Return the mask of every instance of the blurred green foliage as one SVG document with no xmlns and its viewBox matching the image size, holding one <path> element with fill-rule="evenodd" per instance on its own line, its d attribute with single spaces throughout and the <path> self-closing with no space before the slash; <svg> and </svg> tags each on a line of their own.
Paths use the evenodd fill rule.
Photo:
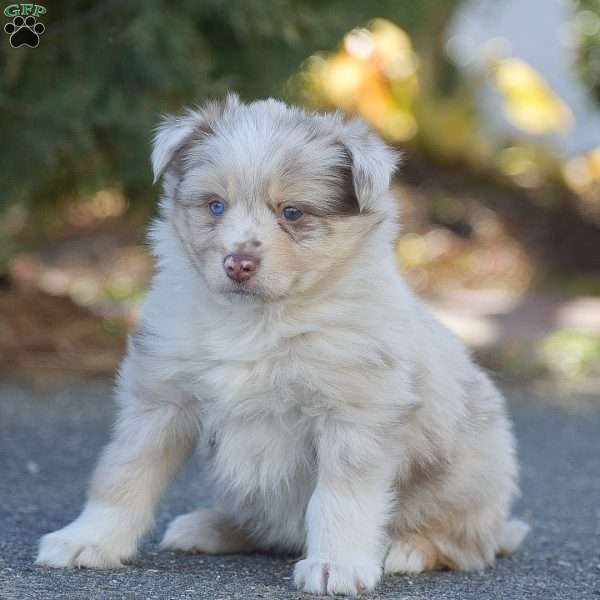
<svg viewBox="0 0 600 600">
<path fill-rule="evenodd" d="M 600 376 L 600 336 L 589 332 L 570 329 L 558 329 L 544 339 L 540 347 L 541 359 L 546 368 L 559 375 L 574 377 L 581 376 Z"/>
<path fill-rule="evenodd" d="M 64 0 L 50 3 L 43 18 L 46 29 L 38 48 L 11 48 L 6 38 L 0 50 L 0 126 L 3 141 L 0 159 L 0 177 L 3 183 L 0 210 L 12 203 L 35 208 L 39 214 L 52 213 L 60 200 L 82 197 L 104 186 L 119 185 L 133 203 L 148 196 L 150 181 L 148 159 L 151 131 L 162 111 L 179 111 L 183 106 L 236 89 L 245 99 L 282 94 L 283 85 L 305 58 L 318 49 L 331 48 L 345 32 L 373 17 L 389 17 L 425 41 L 431 28 L 440 29 L 460 0 L 404 2 L 393 0 L 352 1 L 344 0 L 179 0 L 137 0 L 128 2 L 80 0 Z"/>
<path fill-rule="evenodd" d="M 573 27 L 573 33 L 576 39 L 578 69 L 585 83 L 598 103 L 600 103 L 600 0 L 572 0 L 574 12 Z"/>
</svg>

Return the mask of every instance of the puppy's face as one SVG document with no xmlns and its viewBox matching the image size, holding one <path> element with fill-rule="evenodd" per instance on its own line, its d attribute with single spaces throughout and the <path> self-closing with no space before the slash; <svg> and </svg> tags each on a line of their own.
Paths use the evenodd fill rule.
<svg viewBox="0 0 600 600">
<path fill-rule="evenodd" d="M 190 261 L 212 292 L 228 298 L 255 301 L 275 301 L 314 290 L 334 279 L 356 259 L 364 242 L 388 216 L 376 200 L 387 190 L 394 158 L 384 145 L 358 123 L 348 124 L 336 116 L 310 115 L 273 101 L 243 105 L 230 96 L 224 103 L 210 105 L 183 118 L 166 120 L 158 130 L 153 156 L 155 176 L 165 172 L 165 195 L 162 212 L 170 221 Z M 373 174 L 357 167 L 355 154 L 360 152 L 352 149 L 353 133 L 362 135 L 364 144 L 377 142 L 379 151 L 383 153 L 381 170 L 387 169 L 387 181 L 373 185 Z"/>
</svg>

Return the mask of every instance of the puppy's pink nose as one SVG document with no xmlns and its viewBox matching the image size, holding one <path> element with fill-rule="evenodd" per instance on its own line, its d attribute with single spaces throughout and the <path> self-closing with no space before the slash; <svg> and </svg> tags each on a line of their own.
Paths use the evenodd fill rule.
<svg viewBox="0 0 600 600">
<path fill-rule="evenodd" d="M 254 275 L 258 268 L 260 261 L 258 257 L 250 255 L 236 254 L 230 254 L 224 258 L 224 268 L 226 273 L 229 278 L 237 282 L 241 282 L 246 281 Z"/>
</svg>

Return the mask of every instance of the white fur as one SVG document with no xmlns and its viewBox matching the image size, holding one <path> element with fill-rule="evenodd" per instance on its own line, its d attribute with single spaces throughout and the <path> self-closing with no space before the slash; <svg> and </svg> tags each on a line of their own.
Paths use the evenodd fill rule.
<svg viewBox="0 0 600 600">
<path fill-rule="evenodd" d="M 211 131 L 192 146 L 179 168 L 169 166 L 174 154 L 208 117 L 202 110 L 162 126 L 153 153 L 154 175 L 164 174 L 163 212 L 151 235 L 159 267 L 143 307 L 139 334 L 133 338 L 122 369 L 117 394 L 120 411 L 113 439 L 103 454 L 92 483 L 87 507 L 74 523 L 42 539 L 37 563 L 53 566 L 115 566 L 132 557 L 140 537 L 152 526 L 152 515 L 161 493 L 200 439 L 209 475 L 215 511 L 200 510 L 176 519 L 165 534 L 164 547 L 213 553 L 271 549 L 305 553 L 294 572 L 297 586 L 310 593 L 355 594 L 375 588 L 383 570 L 413 572 L 440 566 L 475 570 L 491 564 L 499 551 L 514 551 L 527 531 L 507 521 L 512 500 L 517 492 L 514 441 L 499 393 L 469 358 L 461 343 L 432 317 L 406 287 L 397 270 L 394 253 L 394 202 L 388 190 L 396 156 L 360 121 L 345 122 L 340 116 L 309 115 L 273 101 L 244 105 L 230 98 L 210 124 Z M 325 236 L 314 221 L 315 234 L 297 244 L 280 230 L 276 208 L 267 209 L 262 195 L 295 188 L 294 194 L 334 202 L 325 170 L 335 168 L 340 141 L 351 153 L 353 178 L 361 215 L 331 219 Z M 221 264 L 224 254 L 261 239 L 261 270 L 251 297 L 231 296 Z M 212 227 L 194 195 L 200 189 L 212 190 L 232 201 L 227 219 Z M 291 163 L 303 178 L 285 179 Z M 288 150 L 298 159 L 294 164 L 284 154 Z M 177 216 L 185 205 L 185 220 Z"/>
<path fill-rule="evenodd" d="M 193 131 L 196 124 L 197 113 L 191 112 L 183 118 L 174 118 L 166 117 L 159 126 L 156 131 L 154 138 L 154 146 L 151 157 L 154 178 L 154 182 L 157 182 L 171 160 L 175 152 L 190 135 Z"/>
<path fill-rule="evenodd" d="M 398 540 L 392 544 L 385 560 L 384 572 L 392 574 L 397 573 L 416 574 L 422 572 L 427 569 L 427 561 L 422 551 L 408 540 Z"/>
<path fill-rule="evenodd" d="M 519 520 L 515 519 L 506 522 L 502 534 L 499 545 L 499 554 L 509 555 L 516 551 L 516 549 L 520 546 L 530 529 L 529 525 Z"/>
</svg>

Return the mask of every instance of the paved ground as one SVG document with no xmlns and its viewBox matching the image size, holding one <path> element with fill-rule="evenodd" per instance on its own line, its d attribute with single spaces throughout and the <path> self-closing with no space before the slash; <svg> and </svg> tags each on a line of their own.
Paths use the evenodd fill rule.
<svg viewBox="0 0 600 600">
<path fill-rule="evenodd" d="M 156 531 L 143 546 L 138 559 L 128 569 L 107 571 L 55 570 L 32 566 L 36 543 L 41 534 L 56 529 L 75 517 L 82 504 L 85 485 L 98 451 L 107 438 L 112 408 L 107 386 L 100 383 L 86 383 L 61 391 L 34 392 L 0 383 L 0 596 L 3 600 L 52 599 L 201 599 L 212 600 L 295 599 L 310 598 L 294 590 L 290 576 L 293 560 L 264 556 L 216 557 L 157 552 L 157 541 L 168 519 L 199 504 L 203 493 L 201 481 L 192 478 L 195 464 L 180 477 L 163 502 Z M 478 574 L 439 572 L 412 577 L 400 576 L 387 579 L 370 598 L 402 600 L 536 600 L 598 600 L 600 596 L 600 399 L 566 399 L 562 405 L 534 398 L 531 394 L 514 390 L 509 393 L 523 464 L 523 496 L 515 511 L 531 523 L 533 530 L 521 551 L 514 558 L 500 560 L 495 569 Z"/>
</svg>

